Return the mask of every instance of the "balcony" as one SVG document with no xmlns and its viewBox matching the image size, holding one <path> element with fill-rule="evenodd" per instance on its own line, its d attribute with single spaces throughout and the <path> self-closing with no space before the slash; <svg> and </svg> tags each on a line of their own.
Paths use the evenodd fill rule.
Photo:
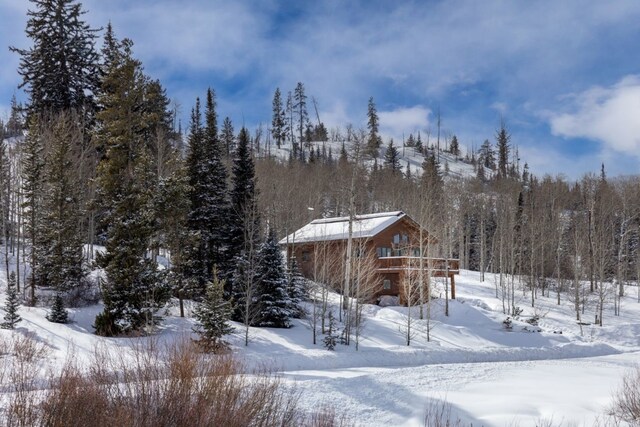
<svg viewBox="0 0 640 427">
<path fill-rule="evenodd" d="M 385 272 L 389 273 L 405 271 L 418 271 L 420 268 L 420 257 L 414 256 L 389 256 L 387 257 L 379 257 L 377 271 L 381 273 Z M 431 258 L 424 258 L 423 260 L 423 268 L 426 270 L 431 270 L 432 274 L 439 276 L 443 276 L 448 272 L 450 275 L 455 274 L 459 274 L 459 259 Z"/>
</svg>

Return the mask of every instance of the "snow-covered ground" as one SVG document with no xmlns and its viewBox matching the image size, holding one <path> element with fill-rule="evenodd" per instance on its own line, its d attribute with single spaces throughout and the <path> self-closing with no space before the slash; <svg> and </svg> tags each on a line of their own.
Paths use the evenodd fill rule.
<svg viewBox="0 0 640 427">
<path fill-rule="evenodd" d="M 284 380 L 301 393 L 300 404 L 311 409 L 323 402 L 346 414 L 359 425 L 422 425 L 425 412 L 430 403 L 446 400 L 450 404 L 453 415 L 476 426 L 532 425 L 541 420 L 553 420 L 553 425 L 589 425 L 604 412 L 623 374 L 640 360 L 640 305 L 637 301 L 637 288 L 630 286 L 622 302 L 621 316 L 614 316 L 612 310 L 605 310 L 604 327 L 577 324 L 572 305 L 564 294 L 558 307 L 555 295 L 537 298 L 535 310 L 530 307 L 530 296 L 519 291 L 517 304 L 525 310 L 510 332 L 503 328 L 502 301 L 496 298 L 493 276 L 487 274 L 487 282 L 480 282 L 479 273 L 464 270 L 457 278 L 457 300 L 449 302 L 449 316 L 444 315 L 444 299 L 433 300 L 430 338 L 427 342 L 426 320 L 417 319 L 418 311 L 414 306 L 412 346 L 406 346 L 407 307 L 365 306 L 366 320 L 357 351 L 354 346 L 337 345 L 336 351 L 325 350 L 319 333 L 317 346 L 312 344 L 312 332 L 309 320 L 295 320 L 292 329 L 250 328 L 250 345 L 245 348 L 243 325 L 235 324 L 236 330 L 229 338 L 234 353 L 250 366 L 266 366 L 282 372 Z M 46 363 L 51 367 L 61 366 L 71 350 L 80 361 L 91 359 L 98 344 L 118 353 L 140 343 L 138 338 L 100 338 L 93 334 L 93 321 L 101 305 L 69 310 L 73 323 L 64 326 L 46 321 L 44 308 L 20 308 L 23 320 L 15 331 L 0 330 L 0 339 L 9 339 L 12 334 L 33 333 L 50 348 Z M 154 337 L 159 342 L 170 342 L 192 335 L 193 319 L 177 317 L 177 307 L 171 307 Z M 541 315 L 540 332 L 527 332 L 524 320 L 536 313 Z M 0 266 L 0 306 L 5 300 L 5 271 Z M 596 307 L 588 306 L 582 319 L 594 319 Z M 331 294 L 333 307 L 337 309 L 337 295 Z"/>
<path fill-rule="evenodd" d="M 447 152 L 441 151 L 438 158 L 442 172 L 448 167 L 448 176 L 455 177 L 470 177 L 475 176 L 474 166 L 463 161 L 461 157 L 457 157 Z M 396 141 L 394 145 L 397 148 L 400 155 L 400 163 L 402 172 L 405 173 L 408 166 L 413 176 L 419 176 L 422 172 L 422 164 L 424 161 L 424 156 L 412 147 L 402 147 L 402 141 Z M 281 145 L 280 150 L 274 144 L 263 148 L 268 154 L 284 160 L 288 159 L 291 151 L 291 144 L 288 142 Z M 312 142 L 313 148 L 319 147 L 322 151 L 323 145 L 328 155 L 330 149 L 333 158 L 338 160 L 342 146 L 342 142 L 334 141 L 327 141 L 325 142 Z M 384 143 L 380 149 L 377 161 L 378 165 L 382 166 L 384 162 L 384 158 L 387 148 L 387 143 Z M 351 142 L 346 141 L 345 146 L 346 150 L 351 154 Z M 369 166 L 373 165 L 373 160 L 367 160 Z"/>
</svg>

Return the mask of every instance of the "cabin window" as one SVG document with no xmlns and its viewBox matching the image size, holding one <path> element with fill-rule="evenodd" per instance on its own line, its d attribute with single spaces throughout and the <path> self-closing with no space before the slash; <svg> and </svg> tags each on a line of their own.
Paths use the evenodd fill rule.
<svg viewBox="0 0 640 427">
<path fill-rule="evenodd" d="M 415 257 L 419 257 L 421 256 L 420 251 L 420 249 L 418 248 L 413 248 L 412 253 L 413 256 Z"/>
<path fill-rule="evenodd" d="M 407 251 L 406 250 L 405 248 L 399 248 L 401 249 L 396 249 L 393 251 L 395 256 L 405 256 Z"/>
<path fill-rule="evenodd" d="M 302 251 L 302 261 L 306 261 L 305 262 L 310 260 L 310 252 L 308 251 Z"/>
<path fill-rule="evenodd" d="M 376 251 L 377 251 L 377 256 L 380 257 L 388 257 L 392 256 L 392 252 L 391 248 L 382 247 L 378 247 Z"/>
<path fill-rule="evenodd" d="M 390 290 L 391 288 L 391 280 L 387 279 L 384 279 L 383 282 L 383 289 L 386 290 Z"/>
<path fill-rule="evenodd" d="M 404 245 L 408 244 L 408 237 L 406 234 L 402 234 L 398 233 L 393 236 L 393 240 L 392 240 L 394 245 L 398 245 L 402 244 Z"/>
</svg>

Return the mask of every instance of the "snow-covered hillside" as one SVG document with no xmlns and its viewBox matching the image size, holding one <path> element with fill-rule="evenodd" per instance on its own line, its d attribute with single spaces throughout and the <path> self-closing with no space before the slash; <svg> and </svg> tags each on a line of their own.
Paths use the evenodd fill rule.
<svg viewBox="0 0 640 427">
<path fill-rule="evenodd" d="M 476 176 L 473 165 L 464 161 L 461 157 L 457 157 L 448 152 L 441 151 L 439 157 L 440 166 L 442 171 L 448 170 L 447 176 L 454 177 L 469 177 Z M 409 166 L 412 175 L 419 176 L 422 172 L 422 164 L 424 160 L 424 156 L 413 147 L 403 147 L 400 142 L 400 146 L 396 145 L 400 156 L 401 171 L 405 174 Z M 312 145 L 314 149 L 320 148 L 321 152 L 324 149 L 328 155 L 330 149 L 333 158 L 338 159 L 342 146 L 342 142 L 332 141 L 325 142 L 313 142 Z M 282 145 L 279 150 L 274 144 L 264 148 L 269 154 L 282 159 L 288 159 L 291 151 L 291 144 L 287 142 Z M 376 160 L 379 166 L 383 165 L 387 146 L 383 145 L 380 149 L 378 158 Z M 352 151 L 352 142 L 345 141 L 345 148 L 350 154 Z M 373 158 L 366 161 L 371 168 L 374 162 Z"/>
<path fill-rule="evenodd" d="M 229 338 L 234 353 L 250 366 L 266 366 L 282 372 L 286 382 L 301 392 L 300 403 L 311 408 L 324 401 L 347 413 L 351 420 L 362 425 L 421 425 L 429 402 L 449 401 L 453 415 L 476 425 L 533 425 L 541 419 L 589 424 L 603 413 L 625 370 L 637 362 L 640 349 L 640 305 L 637 301 L 637 288 L 629 286 L 620 317 L 605 312 L 604 327 L 576 324 L 571 303 L 565 298 L 558 307 L 554 297 L 539 297 L 536 308 L 527 307 L 529 298 L 523 294 L 517 304 L 525 310 L 509 332 L 503 326 L 502 302 L 495 297 L 493 277 L 482 283 L 477 272 L 463 271 L 457 280 L 458 299 L 450 302 L 450 316 L 444 316 L 444 299 L 433 300 L 430 341 L 426 337 L 427 320 L 419 320 L 417 308 L 413 308 L 413 336 L 411 346 L 406 346 L 407 307 L 365 306 L 366 320 L 357 352 L 354 346 L 337 345 L 336 351 L 325 350 L 319 337 L 317 345 L 313 345 L 310 320 L 295 320 L 291 329 L 250 328 L 250 346 L 244 347 L 243 325 L 235 323 L 236 331 Z M 101 305 L 69 310 L 74 323 L 63 325 L 47 322 L 45 309 L 22 307 L 19 314 L 24 318 L 15 331 L 0 330 L 0 339 L 8 340 L 12 335 L 32 333 L 50 349 L 45 368 L 53 370 L 62 366 L 69 353 L 74 352 L 79 361 L 90 360 L 98 346 L 121 352 L 140 343 L 138 338 L 102 338 L 93 334 L 92 324 Z M 193 319 L 177 317 L 177 307 L 171 307 L 153 338 L 160 344 L 192 336 Z M 539 332 L 529 332 L 533 327 L 524 321 L 534 314 L 540 315 Z M 0 269 L 0 300 L 5 300 L 5 271 Z M 331 303 L 337 314 L 338 296 L 331 294 Z M 595 313 L 588 308 L 583 319 L 592 319 Z"/>
</svg>

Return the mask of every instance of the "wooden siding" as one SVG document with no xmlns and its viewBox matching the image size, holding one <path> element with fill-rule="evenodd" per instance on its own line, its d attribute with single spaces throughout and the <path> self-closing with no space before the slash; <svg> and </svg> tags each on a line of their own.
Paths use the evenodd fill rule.
<svg viewBox="0 0 640 427">
<path fill-rule="evenodd" d="M 406 301 L 402 291 L 401 282 L 405 275 L 419 270 L 420 256 L 414 256 L 413 252 L 419 245 L 417 244 L 419 232 L 418 225 L 406 215 L 399 221 L 393 224 L 373 237 L 366 239 L 354 239 L 353 247 L 376 255 L 374 265 L 377 275 L 375 279 L 379 283 L 376 287 L 375 297 L 386 295 L 400 296 L 401 301 Z M 302 274 L 306 277 L 313 280 L 322 281 L 339 290 L 344 282 L 344 264 L 346 260 L 347 240 L 334 240 L 312 243 L 307 242 L 298 245 L 291 241 L 287 248 L 288 256 L 294 255 Z M 449 277 L 451 289 L 451 297 L 455 299 L 455 282 L 454 275 L 459 273 L 459 261 L 455 259 L 433 258 L 422 257 L 425 270 L 430 269 L 431 277 Z M 378 256 L 378 248 L 387 248 L 391 250 L 391 256 Z M 394 244 L 393 237 L 398 234 L 407 236 L 408 242 L 403 242 L 401 238 L 399 243 Z M 391 280 L 391 289 L 383 289 L 384 280 Z M 425 242 L 435 243 L 426 236 L 424 231 Z"/>
</svg>

